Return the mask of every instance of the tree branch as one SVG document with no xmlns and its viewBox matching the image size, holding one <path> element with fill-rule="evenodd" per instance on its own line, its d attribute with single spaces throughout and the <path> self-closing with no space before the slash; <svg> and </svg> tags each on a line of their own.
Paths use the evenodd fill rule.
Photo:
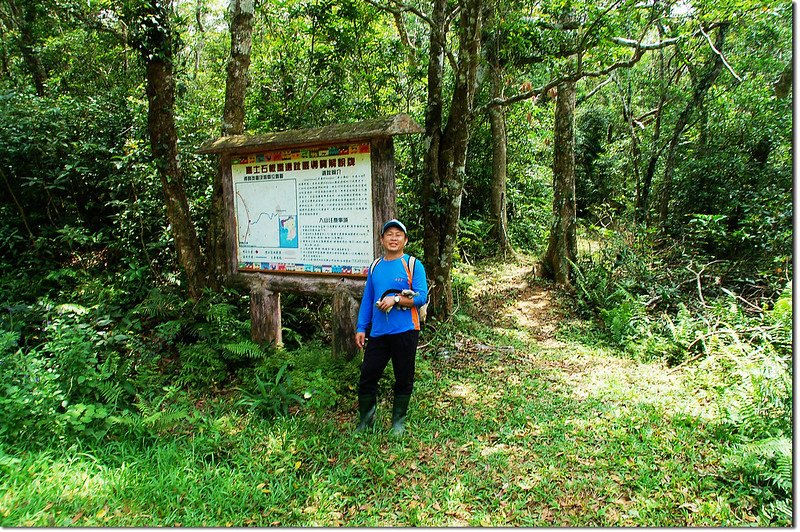
<svg viewBox="0 0 800 532">
<path fill-rule="evenodd" d="M 628 68 L 636 64 L 644 55 L 646 51 L 661 49 L 677 44 L 678 38 L 665 39 L 656 43 L 645 43 L 616 36 L 612 41 L 622 46 L 634 48 L 632 56 L 627 60 L 615 63 L 602 70 L 577 73 L 560 77 L 542 86 L 505 99 L 494 98 L 475 112 L 483 112 L 488 106 L 499 105 L 508 105 L 537 97 L 562 83 L 570 81 L 576 82 L 584 78 L 607 76 L 614 71 L 620 68 Z"/>
<path fill-rule="evenodd" d="M 91 14 L 87 14 L 77 9 L 74 16 L 85 24 L 91 29 L 102 33 L 106 33 L 111 35 L 124 45 L 128 45 L 128 38 L 127 27 L 124 21 L 118 18 L 115 21 L 120 24 L 121 29 L 114 28 L 103 21 L 102 13 Z"/>
<path fill-rule="evenodd" d="M 534 17 L 522 17 L 521 21 L 530 23 L 534 25 L 542 27 L 546 29 L 561 31 L 570 30 L 575 30 L 581 28 L 581 22 L 576 20 L 563 23 L 556 23 L 546 22 Z"/>
<path fill-rule="evenodd" d="M 0 175 L 3 179 L 19 212 L 22 221 L 25 228 L 28 233 L 30 239 L 33 241 L 35 237 L 28 223 L 26 215 L 23 207 L 17 198 L 6 175 L 4 171 L 0 167 Z"/>
<path fill-rule="evenodd" d="M 415 7 L 404 3 L 398 0 L 389 0 L 395 7 L 390 6 L 373 0 L 366 0 L 366 2 L 380 10 L 386 11 L 396 15 L 406 12 L 412 13 L 424 21 L 433 28 L 433 21 L 424 13 Z"/>
<path fill-rule="evenodd" d="M 662 49 L 675 44 L 679 41 L 679 38 L 673 38 L 667 39 L 654 43 L 644 43 L 632 39 L 628 39 L 621 37 L 612 37 L 611 41 L 622 46 L 630 47 L 646 51 Z"/>
<path fill-rule="evenodd" d="M 613 81 L 613 76 L 609 76 L 608 78 L 599 84 L 587 94 L 578 99 L 576 105 L 579 105 L 593 96 L 598 92 L 605 86 Z"/>
<path fill-rule="evenodd" d="M 734 77 L 737 81 L 741 84 L 742 80 L 735 72 L 727 61 L 725 57 L 715 46 L 712 42 L 708 34 L 703 30 L 702 25 L 700 28 L 700 33 L 704 36 L 713 52 L 718 55 L 722 62 L 728 70 Z"/>
</svg>

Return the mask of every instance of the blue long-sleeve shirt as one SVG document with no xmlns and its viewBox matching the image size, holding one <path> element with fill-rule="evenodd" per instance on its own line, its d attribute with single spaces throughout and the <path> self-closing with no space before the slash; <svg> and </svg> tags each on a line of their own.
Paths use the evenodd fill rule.
<svg viewBox="0 0 800 532">
<path fill-rule="evenodd" d="M 407 269 L 409 266 L 409 255 L 405 254 L 400 258 L 392 260 L 380 259 L 368 275 L 360 307 L 357 324 L 357 332 L 365 332 L 371 323 L 370 337 L 374 337 L 405 332 L 413 330 L 419 330 L 419 319 L 418 308 L 426 303 L 428 289 L 424 266 L 417 259 L 410 287 Z M 403 290 L 409 288 L 418 293 L 414 298 L 414 308 L 408 308 L 395 304 L 388 313 L 377 308 L 376 304 L 383 294 L 391 290 L 398 294 Z"/>
</svg>

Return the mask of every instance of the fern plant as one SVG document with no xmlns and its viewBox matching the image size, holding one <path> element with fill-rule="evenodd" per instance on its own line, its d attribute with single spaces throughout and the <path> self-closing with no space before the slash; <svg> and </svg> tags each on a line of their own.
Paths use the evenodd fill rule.
<svg viewBox="0 0 800 532">
<path fill-rule="evenodd" d="M 261 345 L 246 339 L 235 342 L 227 343 L 223 345 L 223 349 L 230 359 L 237 360 L 259 360 L 264 358 L 265 352 Z"/>
<path fill-rule="evenodd" d="M 228 374 L 227 367 L 218 349 L 204 342 L 196 342 L 198 343 L 180 345 L 179 350 L 181 368 L 176 380 L 177 385 L 188 386 L 198 389 L 207 389 L 216 385 L 225 380 Z"/>
<path fill-rule="evenodd" d="M 181 392 L 177 386 L 167 386 L 162 389 L 163 394 L 157 395 L 150 401 L 140 395 L 136 395 L 135 412 L 127 409 L 120 413 L 109 416 L 109 423 L 113 426 L 124 429 L 128 433 L 138 437 L 156 436 L 160 434 L 190 430 L 191 425 L 198 420 L 200 414 L 191 409 L 180 400 Z"/>
<path fill-rule="evenodd" d="M 736 446 L 728 462 L 728 466 L 732 473 L 747 481 L 761 503 L 759 515 L 763 525 L 789 526 L 792 521 L 793 464 L 792 449 L 792 439 L 785 437 L 768 438 Z"/>
<path fill-rule="evenodd" d="M 175 317 L 181 306 L 181 301 L 177 295 L 154 288 L 148 294 L 147 298 L 140 303 L 136 308 L 136 312 L 141 315 L 153 318 L 158 318 Z"/>
<path fill-rule="evenodd" d="M 259 414 L 268 417 L 287 415 L 292 404 L 302 405 L 305 400 L 292 390 L 292 376 L 287 370 L 289 363 L 284 363 L 278 371 L 274 379 L 265 381 L 255 376 L 256 385 L 255 390 L 237 389 L 242 393 L 242 397 L 235 405 L 243 406 Z"/>
</svg>

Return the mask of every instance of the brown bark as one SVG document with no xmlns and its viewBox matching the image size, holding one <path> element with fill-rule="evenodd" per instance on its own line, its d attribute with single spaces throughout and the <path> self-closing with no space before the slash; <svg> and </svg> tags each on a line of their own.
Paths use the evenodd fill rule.
<svg viewBox="0 0 800 532">
<path fill-rule="evenodd" d="M 250 296 L 251 322 L 251 339 L 255 342 L 261 344 L 271 344 L 277 346 L 282 344 L 281 316 L 280 301 L 280 293 L 274 293 L 256 284 L 251 287 Z"/>
<path fill-rule="evenodd" d="M 776 98 L 780 99 L 784 99 L 792 93 L 793 81 L 793 62 L 791 59 L 786 65 L 783 71 L 773 85 Z"/>
<path fill-rule="evenodd" d="M 333 338 L 332 347 L 332 354 L 334 358 L 343 357 L 349 360 L 353 358 L 359 351 L 358 347 L 355 343 L 355 337 L 357 325 L 357 317 L 360 305 L 360 301 L 345 291 L 339 291 L 334 294 L 332 306 L 333 328 L 332 334 Z"/>
<path fill-rule="evenodd" d="M 222 136 L 241 135 L 244 131 L 245 109 L 244 104 L 248 79 L 248 74 L 251 58 L 250 54 L 251 48 L 254 11 L 254 2 L 245 0 L 232 0 L 229 7 L 231 47 L 227 68 L 226 95 L 222 119 Z M 211 285 L 216 288 L 222 284 L 230 268 L 226 261 L 235 260 L 228 252 L 227 240 L 225 232 L 225 207 L 223 191 L 223 165 L 220 163 L 214 176 L 212 187 L 212 206 L 208 234 L 208 249 Z"/>
<path fill-rule="evenodd" d="M 492 235 L 498 244 L 500 253 L 505 256 L 513 252 L 508 233 L 506 189 L 507 173 L 507 136 L 504 107 L 499 105 L 489 106 L 488 111 L 492 141 L 492 184 L 491 189 L 490 214 L 493 226 Z M 502 72 L 495 59 L 490 66 L 490 74 L 492 94 L 492 98 L 504 98 Z"/>
<path fill-rule="evenodd" d="M 311 296 L 332 296 L 343 291 L 360 299 L 364 289 L 364 277 L 332 277 L 320 275 L 248 273 L 238 272 L 230 277 L 230 284 L 244 289 L 250 287 L 254 284 L 259 284 L 262 288 L 274 292 L 287 292 Z"/>
<path fill-rule="evenodd" d="M 192 299 L 199 298 L 207 282 L 205 263 L 194 226 L 191 219 L 178 152 L 174 110 L 175 100 L 175 81 L 173 75 L 173 59 L 175 38 L 171 31 L 167 7 L 160 0 L 150 0 L 134 14 L 137 19 L 149 21 L 142 36 L 137 40 L 146 68 L 146 89 L 148 100 L 148 130 L 153 158 L 165 197 L 167 216 L 170 224 L 179 262 L 187 276 L 187 291 Z"/>
<path fill-rule="evenodd" d="M 10 23 L 14 25 L 19 33 L 19 47 L 25 63 L 32 78 L 37 95 L 44 98 L 47 79 L 47 73 L 39 55 L 36 51 L 38 43 L 33 27 L 35 23 L 36 12 L 34 7 L 29 5 L 27 0 L 23 0 L 20 5 L 16 0 L 6 0 L 10 13 L 11 19 Z"/>
<path fill-rule="evenodd" d="M 553 208 L 553 219 L 550 232 L 547 251 L 543 260 L 545 268 L 558 285 L 571 286 L 571 265 L 577 257 L 575 178 L 575 149 L 574 118 L 576 99 L 576 82 L 567 82 L 559 85 L 555 114 L 553 180 L 554 193 Z"/>
<path fill-rule="evenodd" d="M 443 107 L 444 63 L 446 52 L 444 47 L 447 37 L 448 4 L 446 0 L 435 0 L 432 15 L 428 73 L 428 95 L 425 125 L 425 142 L 428 148 L 425 157 L 425 180 L 423 184 L 424 240 L 424 253 L 426 270 L 431 281 L 429 312 L 431 316 L 449 317 L 454 311 L 451 275 L 465 178 L 465 169 L 480 54 L 482 21 L 481 0 L 465 0 L 460 3 L 458 46 L 454 87 L 449 107 L 450 111 L 445 124 Z"/>
<path fill-rule="evenodd" d="M 637 186 L 635 204 L 635 221 L 639 223 L 643 223 L 647 221 L 650 194 L 659 158 L 662 150 L 658 147 L 661 130 L 662 111 L 666 100 L 666 90 L 660 98 L 654 126 L 652 140 L 652 150 L 641 182 L 637 180 Z"/>
<path fill-rule="evenodd" d="M 372 182 L 373 227 L 377 230 L 388 220 L 396 217 L 396 191 L 394 145 L 392 137 L 375 139 L 371 141 L 371 170 Z M 382 248 L 379 239 L 375 238 L 373 244 L 373 257 L 379 257 L 382 253 Z"/>
</svg>

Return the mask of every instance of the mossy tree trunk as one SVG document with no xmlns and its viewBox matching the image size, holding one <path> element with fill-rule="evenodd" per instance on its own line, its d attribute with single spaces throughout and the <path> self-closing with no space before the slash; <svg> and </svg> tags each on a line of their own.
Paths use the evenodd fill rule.
<svg viewBox="0 0 800 532">
<path fill-rule="evenodd" d="M 553 209 L 553 216 L 547 250 L 543 261 L 546 270 L 558 285 L 571 286 L 571 264 L 575 261 L 577 254 L 575 176 L 575 147 L 574 118 L 576 102 L 576 83 L 571 81 L 560 84 L 558 88 L 555 111 L 553 181 L 554 192 Z"/>
<path fill-rule="evenodd" d="M 194 299 L 199 298 L 208 281 L 205 261 L 191 216 L 179 159 L 175 114 L 175 93 L 174 60 L 177 42 L 171 23 L 170 3 L 165 0 L 149 0 L 135 3 L 129 13 L 132 27 L 137 28 L 135 43 L 143 59 L 146 69 L 146 90 L 148 101 L 148 130 L 152 154 L 164 194 L 168 220 L 174 240 L 178 260 L 186 275 L 188 295 Z"/>
<path fill-rule="evenodd" d="M 445 0 L 435 0 L 432 14 L 428 74 L 428 93 L 425 123 L 425 144 L 427 148 L 424 160 L 425 172 L 422 203 L 424 216 L 424 258 L 428 276 L 431 281 L 429 314 L 438 317 L 449 317 L 454 311 L 451 273 L 456 245 L 461 203 L 466 176 L 465 166 L 473 114 L 474 99 L 477 87 L 477 73 L 480 60 L 483 0 L 463 0 L 453 7 Z M 456 55 L 453 92 L 448 106 L 449 112 L 446 118 L 443 94 L 445 83 L 445 57 Z M 460 9 L 458 28 L 458 52 L 454 54 L 446 49 L 448 22 L 454 9 Z"/>
<path fill-rule="evenodd" d="M 254 8 L 254 0 L 231 0 L 228 13 L 229 17 L 231 47 L 227 67 L 226 94 L 222 120 L 221 136 L 239 135 L 244 133 L 245 111 L 245 98 L 248 81 L 248 73 L 251 60 L 251 54 Z M 223 189 L 223 172 L 221 163 L 215 172 L 212 188 L 212 206 L 208 234 L 208 251 L 211 283 L 215 287 L 221 286 L 229 269 L 227 264 L 227 260 L 233 260 L 228 254 L 225 230 L 225 207 Z"/>
</svg>

